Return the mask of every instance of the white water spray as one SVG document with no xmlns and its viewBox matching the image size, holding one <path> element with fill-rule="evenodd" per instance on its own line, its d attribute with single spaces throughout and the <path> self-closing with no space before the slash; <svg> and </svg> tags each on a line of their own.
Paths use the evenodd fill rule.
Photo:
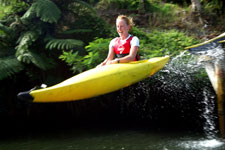
<svg viewBox="0 0 225 150">
<path fill-rule="evenodd" d="M 196 94 L 193 90 L 195 90 L 193 83 L 193 79 L 194 79 L 200 75 L 201 71 L 205 72 L 204 69 L 204 64 L 200 61 L 198 60 L 196 56 L 190 54 L 186 51 L 184 51 L 177 56 L 171 59 L 171 60 L 168 64 L 161 72 L 167 73 L 168 77 L 163 76 L 159 75 L 158 78 L 165 84 L 161 87 L 168 93 L 172 93 L 173 95 L 180 91 L 187 91 L 190 93 L 181 93 L 184 95 L 180 98 L 182 104 L 182 97 L 185 99 L 186 98 L 191 95 L 197 100 L 201 107 L 200 109 L 199 107 L 200 116 L 203 120 L 203 129 L 205 134 L 207 138 L 211 139 L 215 137 L 215 135 L 217 132 L 215 120 L 216 118 L 214 111 L 215 111 L 215 94 L 212 90 L 212 88 L 206 87 L 196 87 L 198 88 L 202 88 L 202 92 L 197 95 Z M 221 57 L 221 51 L 217 51 L 219 52 L 217 54 L 213 53 L 209 54 L 213 54 L 214 56 Z M 167 89 L 170 87 L 170 90 Z M 206 79 L 207 81 L 207 78 L 203 78 Z"/>
</svg>

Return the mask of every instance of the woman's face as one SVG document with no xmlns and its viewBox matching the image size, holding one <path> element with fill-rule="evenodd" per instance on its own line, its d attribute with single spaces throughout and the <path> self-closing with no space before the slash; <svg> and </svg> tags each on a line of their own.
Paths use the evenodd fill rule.
<svg viewBox="0 0 225 150">
<path fill-rule="evenodd" d="M 130 28 L 129 24 L 128 26 L 127 23 L 122 19 L 117 19 L 116 24 L 117 27 L 117 31 L 120 36 L 121 37 L 129 35 L 128 34 L 128 32 Z"/>
</svg>

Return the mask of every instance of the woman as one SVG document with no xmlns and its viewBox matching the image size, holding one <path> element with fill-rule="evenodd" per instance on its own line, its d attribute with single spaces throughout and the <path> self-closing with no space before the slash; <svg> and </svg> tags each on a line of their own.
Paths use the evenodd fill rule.
<svg viewBox="0 0 225 150">
<path fill-rule="evenodd" d="M 107 58 L 100 64 L 97 67 L 102 66 L 110 64 L 121 63 L 125 63 L 127 62 L 139 60 L 138 52 L 139 48 L 139 40 L 136 36 L 132 36 L 128 33 L 132 28 L 134 24 L 133 23 L 132 19 L 131 19 L 124 15 L 121 15 L 117 17 L 116 22 L 116 26 L 119 37 L 112 39 L 109 45 L 109 50 Z M 114 55 L 116 55 L 116 57 L 114 60 Z"/>
</svg>

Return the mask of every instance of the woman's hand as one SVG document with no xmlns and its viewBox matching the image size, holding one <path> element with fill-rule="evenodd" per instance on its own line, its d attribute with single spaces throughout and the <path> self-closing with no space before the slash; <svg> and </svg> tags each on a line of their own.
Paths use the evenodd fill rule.
<svg viewBox="0 0 225 150">
<path fill-rule="evenodd" d="M 103 63 L 100 64 L 95 67 L 98 68 L 104 65 L 103 64 Z"/>
<path fill-rule="evenodd" d="M 113 60 L 107 61 L 106 65 L 112 64 L 116 64 L 117 62 L 117 60 L 115 59 Z"/>
<path fill-rule="evenodd" d="M 115 60 L 111 60 L 105 61 L 95 67 L 97 68 L 101 67 L 105 65 L 114 64 L 118 63 L 118 59 L 113 59 Z"/>
<path fill-rule="evenodd" d="M 101 67 L 107 64 L 106 63 L 106 62 L 104 62 L 100 63 L 100 64 L 95 67 L 97 68 Z"/>
</svg>

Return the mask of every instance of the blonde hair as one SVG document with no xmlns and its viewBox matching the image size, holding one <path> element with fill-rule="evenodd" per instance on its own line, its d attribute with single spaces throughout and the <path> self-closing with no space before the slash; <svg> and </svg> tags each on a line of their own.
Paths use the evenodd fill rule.
<svg viewBox="0 0 225 150">
<path fill-rule="evenodd" d="M 126 24 L 130 26 L 130 31 L 131 31 L 133 26 L 135 25 L 133 21 L 133 18 L 132 17 L 128 17 L 125 15 L 119 15 L 117 18 L 117 20 L 120 19 L 124 20 L 126 23 Z"/>
</svg>

